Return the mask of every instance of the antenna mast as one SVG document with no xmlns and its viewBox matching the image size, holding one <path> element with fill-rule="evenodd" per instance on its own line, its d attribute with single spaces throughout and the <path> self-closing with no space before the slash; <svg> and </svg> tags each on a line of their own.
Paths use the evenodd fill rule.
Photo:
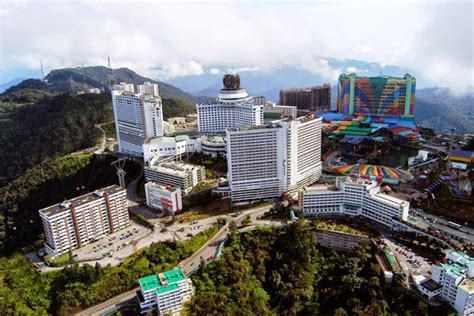
<svg viewBox="0 0 474 316">
<path fill-rule="evenodd" d="M 85 73 L 84 65 L 82 62 L 82 67 L 83 83 L 83 92 L 86 93 L 87 93 L 87 87 Z"/>
<path fill-rule="evenodd" d="M 111 64 L 110 55 L 108 55 L 108 64 L 107 64 L 109 72 L 108 74 L 109 84 L 109 85 L 111 89 L 114 83 L 113 76 L 113 72 Z"/>
<path fill-rule="evenodd" d="M 41 75 L 42 76 L 41 80 L 44 82 L 45 80 L 45 76 L 43 64 L 41 59 L 40 61 Z"/>
</svg>

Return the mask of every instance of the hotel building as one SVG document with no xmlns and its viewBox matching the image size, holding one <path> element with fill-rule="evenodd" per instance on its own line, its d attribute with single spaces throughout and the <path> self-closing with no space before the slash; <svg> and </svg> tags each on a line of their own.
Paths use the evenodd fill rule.
<svg viewBox="0 0 474 316">
<path fill-rule="evenodd" d="M 45 234 L 45 249 L 48 254 L 52 256 L 57 256 L 75 248 L 79 248 L 106 235 L 121 229 L 129 224 L 129 218 L 126 195 L 126 190 L 116 185 L 110 186 L 39 210 L 39 214 L 41 218 Z"/>
<path fill-rule="evenodd" d="M 138 85 L 138 93 L 135 93 L 133 84 L 128 84 L 122 83 L 113 87 L 111 92 L 119 152 L 126 153 L 139 156 L 143 155 L 143 143 L 145 139 L 156 136 L 163 136 L 164 127 L 162 109 L 162 102 L 158 90 L 158 84 L 145 83 L 142 85 Z"/>
<path fill-rule="evenodd" d="M 260 97 L 249 97 L 246 91 L 240 87 L 240 79 L 239 75 L 225 75 L 223 81 L 224 87 L 218 95 L 216 102 L 208 104 L 197 104 L 198 128 L 199 132 L 204 133 L 224 133 L 226 129 L 230 127 L 247 126 L 258 126 L 263 124 L 263 111 L 264 99 Z"/>
<path fill-rule="evenodd" d="M 185 277 L 183 273 L 180 269 L 174 269 L 157 275 L 153 275 L 139 279 L 140 290 L 137 293 L 140 308 L 144 311 L 156 309 L 159 315 L 176 313 L 182 308 L 182 304 L 190 300 L 192 296 L 192 283 L 191 279 Z"/>
<path fill-rule="evenodd" d="M 162 160 L 154 157 L 144 168 L 144 172 L 146 181 L 155 181 L 162 184 L 175 186 L 180 188 L 182 195 L 188 194 L 197 184 L 205 179 L 205 167 L 176 161 Z"/>
<path fill-rule="evenodd" d="M 362 179 L 353 179 L 349 177 L 345 178 L 341 177 L 336 179 L 336 185 L 316 185 L 304 188 L 299 193 L 299 207 L 305 216 L 349 215 L 350 216 L 361 216 L 391 228 L 393 223 L 393 218 L 401 219 L 406 221 L 408 218 L 409 202 L 391 196 L 380 192 L 380 185 L 375 181 L 370 181 Z"/>
<path fill-rule="evenodd" d="M 331 88 L 330 84 L 325 84 L 321 86 L 316 86 L 308 88 L 304 88 L 284 90 L 280 90 L 280 98 L 279 103 L 282 105 L 294 106 L 299 109 L 313 111 L 329 111 L 331 103 Z"/>
<path fill-rule="evenodd" d="M 148 207 L 158 210 L 167 214 L 173 215 L 180 212 L 182 209 L 182 196 L 180 187 L 175 187 L 171 185 L 164 185 L 154 182 L 148 182 L 144 184 L 145 190 L 146 200 Z"/>
<path fill-rule="evenodd" d="M 414 115 L 416 80 L 413 76 L 407 74 L 402 78 L 385 76 L 369 77 L 358 77 L 355 73 L 348 74 L 341 74 L 338 81 L 337 110 L 347 116 L 401 117 L 409 117 Z"/>
<path fill-rule="evenodd" d="M 451 250 L 447 253 L 444 263 L 432 266 L 432 278 L 422 282 L 417 286 L 421 293 L 429 299 L 438 298 L 447 302 L 457 311 L 459 315 L 472 315 L 474 312 L 474 259 L 464 253 Z"/>
<path fill-rule="evenodd" d="M 293 192 L 318 180 L 321 174 L 321 118 L 301 118 L 297 119 L 284 119 L 265 126 L 230 128 L 226 132 L 227 147 L 228 182 L 231 192 L 232 202 L 249 202 L 253 201 L 278 198 L 285 192 Z"/>
</svg>

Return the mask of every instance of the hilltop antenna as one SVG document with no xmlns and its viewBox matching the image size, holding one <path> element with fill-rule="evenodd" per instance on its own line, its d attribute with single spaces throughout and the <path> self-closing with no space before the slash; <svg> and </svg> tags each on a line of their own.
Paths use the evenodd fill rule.
<svg viewBox="0 0 474 316">
<path fill-rule="evenodd" d="M 43 64 L 41 59 L 40 61 L 40 66 L 42 79 L 41 79 L 44 83 L 45 81 L 45 76 Z"/>
<path fill-rule="evenodd" d="M 113 85 L 113 70 L 111 64 L 110 55 L 108 55 L 108 62 L 107 64 L 109 72 L 108 74 L 109 84 L 111 88 Z"/>
<path fill-rule="evenodd" d="M 111 163 L 116 169 L 117 170 L 117 174 L 119 181 L 119 185 L 124 189 L 126 188 L 125 181 L 125 177 L 126 173 L 124 169 L 123 170 L 126 160 L 129 158 L 119 158 L 119 159 Z"/>
<path fill-rule="evenodd" d="M 83 92 L 86 93 L 87 93 L 87 87 L 85 73 L 84 65 L 82 62 L 82 67 L 83 83 Z"/>
</svg>

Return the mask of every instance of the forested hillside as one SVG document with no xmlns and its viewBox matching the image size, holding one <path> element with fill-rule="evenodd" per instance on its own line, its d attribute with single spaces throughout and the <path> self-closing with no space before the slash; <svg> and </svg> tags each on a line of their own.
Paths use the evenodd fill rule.
<svg viewBox="0 0 474 316">
<path fill-rule="evenodd" d="M 192 278 L 196 289 L 195 295 L 188 305 L 190 315 L 391 315 L 423 315 L 446 314 L 447 310 L 443 308 L 435 310 L 401 287 L 397 282 L 386 284 L 380 267 L 374 257 L 374 250 L 368 245 L 361 245 L 351 252 L 345 253 L 318 247 L 314 231 L 308 223 L 298 222 L 281 228 L 260 229 L 240 234 L 231 234 L 228 239 L 221 259 L 199 269 Z"/>
<path fill-rule="evenodd" d="M 67 68 L 52 70 L 45 78 L 48 82 L 49 88 L 59 92 L 77 93 L 75 92 L 83 89 L 84 84 L 89 88 L 95 88 L 106 89 L 110 83 L 109 68 L 101 66 L 92 66 L 88 67 Z M 183 100 L 189 104 L 193 105 L 199 102 L 204 102 L 210 98 L 204 97 L 197 97 L 185 92 L 178 88 L 166 83 L 156 81 L 152 79 L 142 76 L 127 68 L 112 69 L 113 81 L 117 83 L 124 82 L 138 84 L 142 84 L 146 82 L 158 83 L 161 98 L 178 98 Z"/>
<path fill-rule="evenodd" d="M 163 115 L 164 119 L 166 119 L 172 117 L 181 116 L 186 116 L 187 114 L 196 113 L 196 112 L 195 108 L 191 106 L 181 99 L 173 98 L 167 99 L 169 98 L 164 98 L 162 99 L 163 109 Z"/>
<path fill-rule="evenodd" d="M 66 94 L 42 97 L 36 103 L 24 106 L 6 116 L 0 123 L 0 173 L 0 188 L 20 175 L 27 169 L 39 163 L 45 159 L 61 155 L 92 146 L 96 141 L 99 132 L 94 125 L 98 123 L 109 121 L 113 119 L 110 97 L 106 94 L 89 94 L 78 96 Z"/>
</svg>

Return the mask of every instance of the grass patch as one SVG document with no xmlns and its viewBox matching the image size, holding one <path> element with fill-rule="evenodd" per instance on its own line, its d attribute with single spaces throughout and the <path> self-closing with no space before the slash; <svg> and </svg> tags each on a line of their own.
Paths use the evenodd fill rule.
<svg viewBox="0 0 474 316">
<path fill-rule="evenodd" d="M 332 221 L 327 221 L 317 220 L 312 222 L 312 226 L 317 229 L 330 231 L 334 232 L 338 232 L 364 237 L 368 237 L 367 233 L 361 230 L 342 223 L 336 223 Z"/>
<path fill-rule="evenodd" d="M 73 263 L 73 261 L 69 252 L 67 252 L 55 258 L 51 257 L 52 256 L 46 255 L 44 258 L 45 262 L 48 266 L 57 267 L 65 266 L 65 265 Z"/>
</svg>

